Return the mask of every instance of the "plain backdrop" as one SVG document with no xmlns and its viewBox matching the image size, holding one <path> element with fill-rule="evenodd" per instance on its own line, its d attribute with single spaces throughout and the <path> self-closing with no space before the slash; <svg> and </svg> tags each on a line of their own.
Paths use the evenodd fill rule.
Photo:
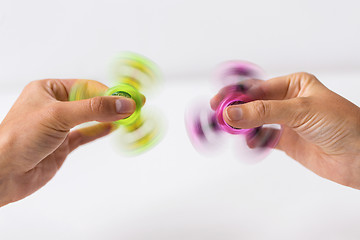
<svg viewBox="0 0 360 240">
<path fill-rule="evenodd" d="M 49 184 L 28 198 L 0 209 L 0 239 L 140 239 L 173 240 L 191 239 L 223 240 L 242 239 L 360 239 L 360 192 L 320 178 L 280 152 L 274 151 L 263 161 L 255 165 L 245 165 L 238 161 L 241 157 L 228 153 L 210 158 L 199 155 L 188 141 L 184 125 L 184 110 L 198 94 L 210 96 L 216 92 L 209 79 L 209 74 L 217 63 L 231 59 L 242 59 L 254 62 L 266 69 L 268 77 L 299 71 L 307 71 L 315 74 L 326 86 L 359 105 L 360 73 L 360 2 L 355 0 L 332 1 L 311 0 L 196 1 L 164 0 L 144 1 L 73 0 L 54 1 L 0 0 L 0 120 L 4 117 L 25 84 L 32 80 L 46 78 L 87 78 L 109 83 L 109 64 L 115 55 L 123 50 L 135 51 L 150 57 L 161 67 L 164 77 L 163 90 L 148 99 L 146 107 L 158 107 L 167 121 L 167 132 L 162 142 L 149 152 L 136 157 L 126 158 L 117 151 L 116 143 L 111 136 L 82 147 L 70 155 L 61 170 Z"/>
</svg>

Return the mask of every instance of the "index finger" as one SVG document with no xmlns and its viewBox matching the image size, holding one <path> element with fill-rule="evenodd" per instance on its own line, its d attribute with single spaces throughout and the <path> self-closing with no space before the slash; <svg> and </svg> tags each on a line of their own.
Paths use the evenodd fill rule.
<svg viewBox="0 0 360 240">
<path fill-rule="evenodd" d="M 254 100 L 283 100 L 297 97 L 303 92 L 303 88 L 307 82 L 311 81 L 316 80 L 315 82 L 320 82 L 313 75 L 306 73 L 296 73 L 288 75 L 274 78 L 265 81 L 257 80 L 248 80 L 241 84 L 245 84 L 244 93 Z M 219 103 L 221 102 L 229 88 L 229 85 L 219 91 L 219 93 L 212 98 L 210 102 L 212 108 L 216 109 Z"/>
<path fill-rule="evenodd" d="M 228 93 L 232 92 L 236 92 L 240 94 L 249 94 L 249 93 L 255 86 L 260 85 L 260 83 L 264 82 L 263 80 L 255 79 L 250 79 L 239 82 L 238 84 L 236 84 L 230 85 L 223 88 L 210 100 L 210 104 L 212 109 L 215 110 L 223 99 L 227 96 Z M 254 92 L 255 94 L 255 91 L 251 91 Z"/>
<path fill-rule="evenodd" d="M 104 84 L 95 80 L 83 79 L 48 79 L 48 85 L 53 86 L 49 89 L 51 89 L 54 96 L 57 100 L 64 101 L 74 101 L 87 99 L 92 98 L 98 96 L 104 96 L 109 88 Z M 143 106 L 146 100 L 144 95 L 140 94 L 142 101 Z"/>
<path fill-rule="evenodd" d="M 69 98 L 73 91 L 78 91 L 77 99 L 72 100 L 79 100 L 91 98 L 96 96 L 100 96 L 104 94 L 108 88 L 107 86 L 99 82 L 94 80 L 78 79 L 46 79 L 41 81 L 46 90 L 51 96 L 57 100 L 62 101 L 69 101 Z"/>
</svg>

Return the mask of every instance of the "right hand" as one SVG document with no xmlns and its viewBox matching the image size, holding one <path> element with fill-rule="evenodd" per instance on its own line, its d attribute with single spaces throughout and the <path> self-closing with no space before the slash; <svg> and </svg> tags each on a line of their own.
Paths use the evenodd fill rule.
<svg viewBox="0 0 360 240">
<path fill-rule="evenodd" d="M 223 112 L 225 121 L 230 125 L 236 128 L 251 128 L 258 127 L 264 124 L 281 124 L 283 129 L 282 135 L 276 148 L 281 150 L 306 167 L 320 176 L 344 185 L 360 189 L 360 108 L 327 88 L 313 75 L 305 73 L 296 73 L 290 75 L 276 78 L 265 81 L 250 80 L 245 88 L 246 93 L 258 100 L 244 104 L 228 106 Z M 224 96 L 225 87 L 211 101 L 211 105 L 214 110 Z"/>
</svg>

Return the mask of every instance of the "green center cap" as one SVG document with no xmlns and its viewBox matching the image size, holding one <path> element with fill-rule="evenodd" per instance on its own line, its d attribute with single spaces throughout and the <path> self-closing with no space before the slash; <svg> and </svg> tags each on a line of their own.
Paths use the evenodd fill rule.
<svg viewBox="0 0 360 240">
<path fill-rule="evenodd" d="M 130 116 L 124 119 L 119 120 L 114 123 L 120 124 L 124 126 L 129 126 L 133 124 L 140 118 L 140 114 L 142 106 L 142 100 L 140 92 L 134 87 L 128 84 L 124 83 L 120 83 L 115 86 L 109 89 L 108 90 L 105 94 L 105 95 L 110 96 L 120 96 L 133 99 L 135 101 L 136 107 L 135 112 Z"/>
<path fill-rule="evenodd" d="M 129 93 L 122 91 L 117 91 L 117 92 L 110 94 L 113 96 L 122 96 L 127 98 L 131 98 L 131 95 Z"/>
</svg>

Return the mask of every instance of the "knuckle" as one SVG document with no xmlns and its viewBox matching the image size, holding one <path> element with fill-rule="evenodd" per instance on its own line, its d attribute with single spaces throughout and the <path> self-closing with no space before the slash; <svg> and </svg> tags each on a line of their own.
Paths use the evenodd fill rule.
<svg viewBox="0 0 360 240">
<path fill-rule="evenodd" d="M 304 118 L 309 112 L 313 103 L 309 97 L 300 97 L 296 99 L 295 98 L 295 103 L 297 110 L 296 112 L 298 117 Z"/>
<path fill-rule="evenodd" d="M 314 83 L 312 82 L 317 82 L 318 80 L 315 75 L 314 75 L 310 73 L 304 72 L 300 72 L 295 74 L 295 78 L 300 82 L 305 84 Z"/>
<path fill-rule="evenodd" d="M 299 97 L 295 99 L 294 100 L 296 104 L 300 109 L 301 110 L 307 109 L 311 106 L 312 102 L 310 98 L 308 97 Z"/>
<path fill-rule="evenodd" d="M 57 82 L 57 80 L 55 79 L 43 79 L 41 80 L 35 80 L 28 83 L 24 88 L 25 91 L 30 92 L 39 91 L 39 89 L 45 89 L 56 90 Z"/>
<path fill-rule="evenodd" d="M 105 105 L 104 101 L 102 97 L 96 96 L 98 97 L 91 98 L 89 102 L 89 107 L 92 112 L 98 112 L 102 111 L 105 107 Z"/>
<path fill-rule="evenodd" d="M 270 110 L 270 105 L 266 103 L 266 102 L 262 100 L 259 100 L 254 102 L 254 110 L 256 115 L 261 119 L 267 118 L 266 117 L 267 115 Z"/>
<path fill-rule="evenodd" d="M 42 83 L 50 88 L 50 89 L 55 90 L 56 90 L 57 84 L 57 80 L 55 79 L 45 79 L 43 80 L 39 80 L 43 82 Z"/>
<path fill-rule="evenodd" d="M 58 130 L 67 130 L 72 127 L 68 124 L 68 119 L 66 116 L 65 112 L 64 112 L 62 107 L 62 103 L 56 103 L 49 105 L 46 109 L 46 114 L 45 118 L 50 119 L 50 122 L 53 127 L 54 128 Z"/>
<path fill-rule="evenodd" d="M 29 90 L 36 89 L 40 86 L 41 86 L 43 80 L 34 80 L 36 81 L 32 81 L 25 86 L 25 89 Z"/>
<path fill-rule="evenodd" d="M 288 92 L 289 98 L 300 97 L 306 95 L 306 90 L 310 89 L 310 88 L 319 83 L 320 83 L 318 79 L 313 75 L 309 73 L 305 72 L 300 72 L 289 75 L 288 82 Z"/>
<path fill-rule="evenodd" d="M 47 107 L 47 111 L 49 114 L 49 115 L 58 120 L 61 120 L 62 113 L 60 112 L 62 112 L 60 106 L 57 104 L 53 104 Z"/>
<path fill-rule="evenodd" d="M 315 76 L 314 75 L 307 72 L 299 72 L 295 74 L 302 78 L 314 78 Z"/>
<path fill-rule="evenodd" d="M 293 116 L 291 117 L 292 121 L 290 123 L 291 127 L 295 128 L 299 128 L 301 126 L 306 122 L 307 122 L 310 115 L 309 113 L 311 112 L 311 108 L 313 104 L 312 100 L 308 97 L 300 97 L 293 100 L 294 102 L 294 108 L 297 109 L 293 112 Z"/>
</svg>

